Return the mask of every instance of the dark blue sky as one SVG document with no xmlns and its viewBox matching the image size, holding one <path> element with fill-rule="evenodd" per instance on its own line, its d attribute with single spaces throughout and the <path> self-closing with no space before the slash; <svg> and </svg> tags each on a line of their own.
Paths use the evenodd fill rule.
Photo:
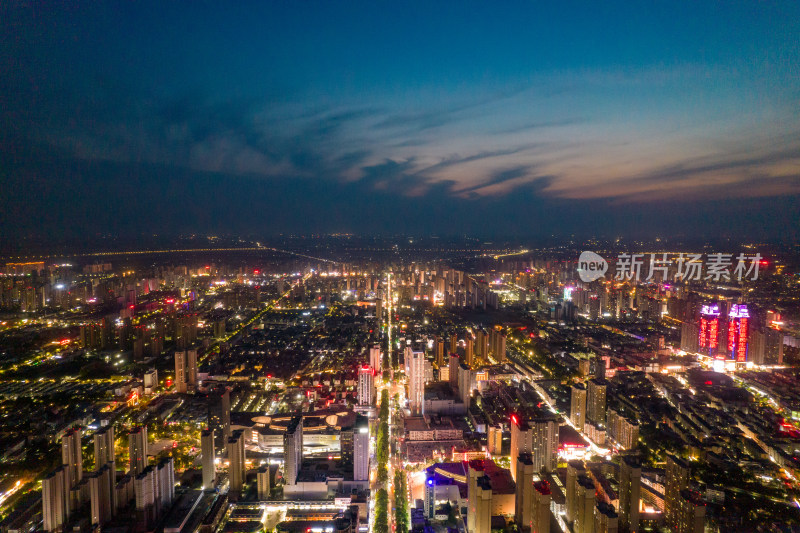
<svg viewBox="0 0 800 533">
<path fill-rule="evenodd" d="M 800 238 L 800 4 L 796 2 L 515 2 L 492 5 L 487 2 L 274 2 L 231 3 L 103 2 L 68 3 L 3 2 L 0 8 L 0 178 L 5 184 L 0 203 L 3 238 L 20 232 L 50 235 L 53 239 L 99 232 L 390 232 L 543 235 L 570 233 L 649 236 L 673 234 Z"/>
</svg>

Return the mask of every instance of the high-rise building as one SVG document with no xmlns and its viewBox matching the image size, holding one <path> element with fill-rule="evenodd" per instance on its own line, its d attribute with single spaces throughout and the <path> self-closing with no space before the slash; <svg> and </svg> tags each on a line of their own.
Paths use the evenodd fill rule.
<svg viewBox="0 0 800 533">
<path fill-rule="evenodd" d="M 489 336 L 483 329 L 479 329 L 476 334 L 476 339 L 475 350 L 476 354 L 483 363 L 488 362 L 489 350 Z"/>
<path fill-rule="evenodd" d="M 744 362 L 747 360 L 750 316 L 748 308 L 745 304 L 733 304 L 729 312 L 728 321 L 728 342 L 727 347 L 728 357 L 738 362 Z"/>
<path fill-rule="evenodd" d="M 476 524 L 476 520 L 478 509 L 477 486 L 477 481 L 485 474 L 484 464 L 482 460 L 470 460 L 467 464 L 467 495 L 468 501 L 467 524 L 467 533 L 475 532 Z"/>
<path fill-rule="evenodd" d="M 208 422 L 209 428 L 214 430 L 215 438 L 224 445 L 231 433 L 230 414 L 231 410 L 230 391 L 227 387 L 222 386 L 218 386 L 208 393 Z"/>
<path fill-rule="evenodd" d="M 143 381 L 144 394 L 150 395 L 154 393 L 159 386 L 158 381 L 158 373 L 155 368 L 149 370 L 144 374 Z"/>
<path fill-rule="evenodd" d="M 460 364 L 459 367 L 459 377 L 458 375 L 459 383 L 458 388 L 460 397 L 462 402 L 466 408 L 469 408 L 471 400 L 474 384 L 475 372 L 473 372 L 467 364 Z"/>
<path fill-rule="evenodd" d="M 157 497 L 160 510 L 168 510 L 174 500 L 175 488 L 174 463 L 172 456 L 161 459 L 155 468 L 155 472 L 157 481 Z"/>
<path fill-rule="evenodd" d="M 202 472 L 203 483 L 202 488 L 205 490 L 210 490 L 214 488 L 216 475 L 215 468 L 215 454 L 214 429 L 204 429 L 201 433 Z"/>
<path fill-rule="evenodd" d="M 83 476 L 82 447 L 81 448 L 82 428 L 75 427 L 68 430 L 62 437 L 62 464 L 67 467 L 67 475 L 66 483 L 69 489 L 82 480 Z"/>
<path fill-rule="evenodd" d="M 359 405 L 365 406 L 374 404 L 375 394 L 375 390 L 374 381 L 375 377 L 374 370 L 369 367 L 360 367 L 358 374 L 358 399 Z"/>
<path fill-rule="evenodd" d="M 681 459 L 668 453 L 667 457 L 666 468 L 665 492 L 664 497 L 665 507 L 664 514 L 666 526 L 677 527 L 680 520 L 681 491 L 688 487 L 690 471 L 689 465 Z"/>
<path fill-rule="evenodd" d="M 436 364 L 438 368 L 442 368 L 445 363 L 444 352 L 445 354 L 445 344 L 443 339 L 437 336 L 435 341 L 436 359 Z"/>
<path fill-rule="evenodd" d="M 197 385 L 197 349 L 188 349 L 187 351 L 175 351 L 175 380 L 176 392 L 181 393 L 185 393 L 195 390 Z"/>
<path fill-rule="evenodd" d="M 174 355 L 175 371 L 175 378 L 174 382 L 177 393 L 186 394 L 188 387 L 186 372 L 186 351 L 176 351 Z"/>
<path fill-rule="evenodd" d="M 550 485 L 547 481 L 541 480 L 533 483 L 533 497 L 530 527 L 531 533 L 549 533 L 551 520 L 550 511 L 552 496 Z"/>
<path fill-rule="evenodd" d="M 517 462 L 519 457 L 524 454 L 530 454 L 532 450 L 532 430 L 528 423 L 516 414 L 512 414 L 510 427 L 511 431 L 510 442 L 510 458 L 511 466 L 510 471 L 515 480 L 518 471 Z"/>
<path fill-rule="evenodd" d="M 677 523 L 673 526 L 676 533 L 703 533 L 704 529 L 705 515 L 705 504 L 701 497 L 700 493 L 687 489 L 680 490 L 678 502 L 679 506 Z"/>
<path fill-rule="evenodd" d="M 284 468 L 283 477 L 287 485 L 295 485 L 302 464 L 303 452 L 303 419 L 301 415 L 296 415 L 290 422 L 284 434 Z"/>
<path fill-rule="evenodd" d="M 565 490 L 566 492 L 566 520 L 571 523 L 575 521 L 578 511 L 578 477 L 586 473 L 585 467 L 582 461 L 572 460 L 567 465 Z"/>
<path fill-rule="evenodd" d="M 585 474 L 580 474 L 576 481 L 576 510 L 573 528 L 573 533 L 593 533 L 594 527 L 594 512 L 596 505 L 595 488 L 594 483 L 590 477 Z"/>
<path fill-rule="evenodd" d="M 374 369 L 376 373 L 380 374 L 382 370 L 382 356 L 380 348 L 378 345 L 372 345 L 369 350 L 369 365 Z"/>
<path fill-rule="evenodd" d="M 262 465 L 257 472 L 257 489 L 258 499 L 262 501 L 270 498 L 271 489 L 270 478 L 270 470 L 268 465 Z"/>
<path fill-rule="evenodd" d="M 532 519 L 533 487 L 534 464 L 530 453 L 523 453 L 518 456 L 516 463 L 516 472 L 515 481 L 516 485 L 515 494 L 515 521 L 521 531 L 526 531 Z"/>
<path fill-rule="evenodd" d="M 68 518 L 68 502 L 67 498 L 68 490 L 66 486 L 68 479 L 68 468 L 63 465 L 47 475 L 42 481 L 42 505 L 43 525 L 45 532 L 61 532 Z"/>
<path fill-rule="evenodd" d="M 454 332 L 450 337 L 450 352 L 453 353 L 457 353 L 458 341 L 457 335 Z"/>
<path fill-rule="evenodd" d="M 588 382 L 587 395 L 587 404 L 586 417 L 588 421 L 605 424 L 606 418 L 606 405 L 607 383 L 601 379 L 593 379 Z"/>
<path fill-rule="evenodd" d="M 413 416 L 419 416 L 424 414 L 424 396 L 425 374 L 425 361 L 424 352 L 413 352 L 408 346 L 406 349 L 406 357 L 408 362 L 409 372 L 409 406 Z"/>
<path fill-rule="evenodd" d="M 471 368 L 475 367 L 474 346 L 474 341 L 468 333 L 465 340 L 465 363 Z"/>
<path fill-rule="evenodd" d="M 623 456 L 620 465 L 619 494 L 619 525 L 625 530 L 635 533 L 639 531 L 639 514 L 641 487 L 641 467 L 637 459 L 632 456 Z"/>
<path fill-rule="evenodd" d="M 571 399 L 570 420 L 575 427 L 580 431 L 583 431 L 586 419 L 587 389 L 582 383 L 573 384 L 571 391 Z"/>
<path fill-rule="evenodd" d="M 458 355 L 454 353 L 450 353 L 449 360 L 449 382 L 451 389 L 455 392 L 458 388 L 458 383 L 459 369 L 460 363 Z"/>
<path fill-rule="evenodd" d="M 114 481 L 112 478 L 112 472 L 108 463 L 89 475 L 89 484 L 91 516 L 91 524 L 95 526 L 106 524 L 111 519 L 115 509 L 113 504 L 114 490 Z"/>
<path fill-rule="evenodd" d="M 144 470 L 135 476 L 134 483 L 136 519 L 140 526 L 147 528 L 151 527 L 155 524 L 158 513 L 158 482 L 155 470 L 152 466 L 147 466 Z"/>
<path fill-rule="evenodd" d="M 714 357 L 720 350 L 720 310 L 718 304 L 706 304 L 701 307 L 700 314 L 698 348 L 699 352 Z"/>
<path fill-rule="evenodd" d="M 600 533 L 618 533 L 618 516 L 613 506 L 604 502 L 599 502 L 594 509 L 594 527 L 592 531 L 590 528 L 589 532 Z"/>
<path fill-rule="evenodd" d="M 354 427 L 353 434 L 353 479 L 356 481 L 365 481 L 369 479 L 369 466 L 370 456 L 369 445 L 370 443 L 369 422 L 367 418 L 358 414 Z"/>
<path fill-rule="evenodd" d="M 505 334 L 500 326 L 496 326 L 489 331 L 489 349 L 491 354 L 498 363 L 504 363 L 507 361 L 506 354 L 506 343 L 507 339 Z"/>
<path fill-rule="evenodd" d="M 229 484 L 229 491 L 233 493 L 233 497 L 236 498 L 241 494 L 244 484 L 245 478 L 245 450 L 243 430 L 235 430 L 227 440 L 227 451 L 229 466 L 228 474 Z"/>
<path fill-rule="evenodd" d="M 93 436 L 95 463 L 95 469 L 99 470 L 103 465 L 111 463 L 112 474 L 115 470 L 115 434 L 113 425 L 108 425 L 98 430 Z"/>
<path fill-rule="evenodd" d="M 147 453 L 148 453 L 147 442 L 147 428 L 143 426 L 139 426 L 133 428 L 129 434 L 129 448 L 130 470 L 133 476 L 136 476 L 144 471 L 148 464 Z"/>
<path fill-rule="evenodd" d="M 531 441 L 531 450 L 535 472 L 552 472 L 556 471 L 559 440 L 559 427 L 558 418 L 554 415 L 541 415 L 528 422 L 532 430 Z"/>
<path fill-rule="evenodd" d="M 475 526 L 474 533 L 491 533 L 492 501 L 492 486 L 489 477 L 485 475 L 478 478 L 475 484 L 476 488 L 476 492 L 474 497 L 476 501 L 476 506 Z"/>
</svg>

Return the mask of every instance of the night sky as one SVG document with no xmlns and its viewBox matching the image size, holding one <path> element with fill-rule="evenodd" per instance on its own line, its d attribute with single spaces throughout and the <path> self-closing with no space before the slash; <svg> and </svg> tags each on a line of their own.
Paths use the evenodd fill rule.
<svg viewBox="0 0 800 533">
<path fill-rule="evenodd" d="M 783 2 L 338 2 L 334 1 L 214 2 L 5 2 L 0 5 L 0 240 L 33 234 L 55 240 L 104 234 L 215 232 L 257 234 L 333 232 L 508 236 L 674 236 L 800 239 L 800 2 Z"/>
</svg>

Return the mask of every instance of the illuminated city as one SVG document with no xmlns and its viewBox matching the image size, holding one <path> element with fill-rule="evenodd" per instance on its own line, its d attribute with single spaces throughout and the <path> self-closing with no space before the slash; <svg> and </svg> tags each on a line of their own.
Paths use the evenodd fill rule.
<svg viewBox="0 0 800 533">
<path fill-rule="evenodd" d="M 789 2 L 729 6 L 585 7 L 393 4 L 388 15 L 369 4 L 283 3 L 204 5 L 40 3 L 13 1 L 3 6 L 0 156 L 0 532 L 313 533 L 670 533 L 800 531 L 800 83 L 800 8 Z"/>
</svg>

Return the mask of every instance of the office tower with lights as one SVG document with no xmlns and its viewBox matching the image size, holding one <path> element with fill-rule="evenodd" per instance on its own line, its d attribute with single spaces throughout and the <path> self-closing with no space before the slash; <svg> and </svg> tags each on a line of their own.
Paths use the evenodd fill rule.
<svg viewBox="0 0 800 533">
<path fill-rule="evenodd" d="M 641 493 L 641 466 L 637 458 L 632 456 L 623 456 L 620 465 L 619 494 L 619 525 L 624 529 L 633 532 L 639 531 L 639 512 Z"/>
<path fill-rule="evenodd" d="M 586 419 L 587 391 L 585 385 L 581 383 L 577 383 L 571 387 L 571 399 L 570 420 L 578 431 L 583 431 Z"/>
<path fill-rule="evenodd" d="M 705 304 L 701 306 L 700 313 L 699 327 L 698 350 L 701 353 L 713 357 L 720 351 L 720 331 L 721 327 L 720 320 L 720 310 L 718 304 Z"/>
<path fill-rule="evenodd" d="M 284 469 L 283 476 L 287 485 L 294 485 L 296 483 L 303 459 L 303 419 L 301 415 L 293 417 L 286 429 L 283 437 L 284 447 Z"/>
<path fill-rule="evenodd" d="M 214 429 L 204 429 L 201 433 L 202 474 L 202 486 L 203 490 L 211 490 L 214 488 L 216 475 L 215 470 L 215 454 Z"/>
<path fill-rule="evenodd" d="M 533 488 L 534 464 L 530 453 L 520 453 L 516 461 L 515 490 L 515 522 L 522 531 L 525 531 L 531 521 L 531 517 L 533 498 Z"/>
<path fill-rule="evenodd" d="M 132 429 L 129 435 L 129 449 L 130 471 L 134 477 L 144 471 L 148 464 L 147 453 L 148 453 L 147 442 L 147 427 L 140 426 Z"/>
<path fill-rule="evenodd" d="M 234 499 L 238 498 L 241 494 L 244 485 L 245 477 L 245 452 L 244 435 L 242 430 L 235 430 L 227 440 L 227 451 L 229 466 L 228 475 L 230 491 Z"/>
<path fill-rule="evenodd" d="M 369 471 L 370 453 L 369 446 L 370 442 L 369 423 L 368 418 L 358 414 L 354 427 L 353 434 L 353 475 L 355 481 L 367 481 L 369 478 Z"/>
<path fill-rule="evenodd" d="M 359 405 L 366 406 L 373 405 L 375 399 L 374 370 L 369 367 L 360 367 L 358 374 L 358 399 Z"/>
<path fill-rule="evenodd" d="M 731 306 L 728 318 L 728 341 L 727 345 L 728 357 L 739 363 L 743 363 L 747 360 L 750 316 L 748 308 L 745 304 L 735 304 Z"/>
</svg>

